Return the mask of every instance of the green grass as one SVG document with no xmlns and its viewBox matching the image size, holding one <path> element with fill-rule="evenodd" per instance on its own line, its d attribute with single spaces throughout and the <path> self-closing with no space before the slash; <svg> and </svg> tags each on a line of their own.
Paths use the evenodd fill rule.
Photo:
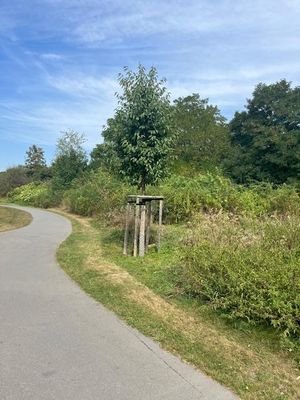
<svg viewBox="0 0 300 400">
<path fill-rule="evenodd" d="M 105 257 L 109 260 L 121 266 L 140 281 L 157 293 L 166 297 L 171 296 L 173 297 L 177 290 L 175 285 L 176 280 L 172 279 L 172 275 L 175 271 L 173 267 L 178 261 L 179 256 L 178 245 L 180 241 L 184 237 L 186 228 L 182 225 L 164 226 L 163 229 L 164 242 L 159 254 L 154 247 L 150 247 L 149 252 L 146 257 L 137 258 L 129 256 L 125 257 L 122 255 L 123 235 L 123 229 L 104 227 L 94 222 L 94 226 L 100 230 L 102 235 L 102 247 Z"/>
<path fill-rule="evenodd" d="M 244 323 L 234 325 L 213 311 L 204 303 L 200 303 L 183 295 L 177 288 L 174 265 L 178 262 L 179 254 L 176 249 L 187 228 L 183 226 L 165 227 L 163 246 L 160 254 L 152 250 L 144 259 L 121 256 L 122 231 L 115 228 L 110 228 L 92 225 L 85 219 L 76 217 L 73 221 L 73 234 L 63 243 L 58 252 L 58 260 L 63 269 L 89 294 L 117 314 L 129 324 L 161 343 L 164 348 L 178 355 L 230 388 L 244 399 L 299 399 L 300 394 L 299 383 L 299 353 L 296 346 L 292 347 L 292 342 L 283 343 L 276 331 L 258 327 L 251 327 Z"/>
<path fill-rule="evenodd" d="M 219 312 L 213 311 L 208 303 L 192 297 L 185 294 L 182 289 L 178 286 L 178 281 L 182 278 L 177 276 L 178 272 L 177 265 L 181 263 L 181 243 L 184 239 L 187 233 L 189 227 L 182 225 L 168 225 L 164 227 L 164 236 L 162 250 L 158 253 L 155 251 L 150 251 L 145 258 L 124 257 L 121 252 L 123 236 L 123 231 L 119 229 L 106 227 L 99 225 L 97 229 L 101 229 L 102 235 L 102 250 L 106 259 L 119 265 L 126 270 L 139 281 L 144 284 L 156 293 L 169 301 L 174 303 L 183 309 L 194 313 L 206 319 L 207 321 L 216 325 L 221 329 L 240 335 L 239 339 L 245 338 L 248 344 L 250 337 L 256 343 L 260 344 L 262 342 L 272 350 L 276 350 L 285 352 L 291 357 L 292 355 L 300 367 L 300 341 L 289 338 L 285 338 L 278 333 L 275 329 L 258 324 L 254 326 L 243 321 L 229 319 L 226 315 Z"/>
<path fill-rule="evenodd" d="M 0 232 L 6 231 L 14 229 L 20 228 L 27 225 L 31 222 L 32 218 L 30 214 L 24 211 L 19 210 L 2 206 L 0 206 Z"/>
</svg>

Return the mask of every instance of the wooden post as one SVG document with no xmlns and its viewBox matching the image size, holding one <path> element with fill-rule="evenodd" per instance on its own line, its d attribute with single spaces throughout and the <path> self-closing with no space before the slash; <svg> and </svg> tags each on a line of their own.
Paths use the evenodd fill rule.
<svg viewBox="0 0 300 400">
<path fill-rule="evenodd" d="M 147 207 L 146 212 L 147 210 L 146 219 L 146 242 L 145 249 L 146 253 L 148 252 L 148 248 L 150 240 L 151 228 L 152 210 L 152 204 L 151 199 L 148 203 L 147 201 Z"/>
<path fill-rule="evenodd" d="M 145 254 L 145 231 L 146 213 L 146 207 L 144 203 L 142 203 L 141 206 L 140 228 L 139 245 L 139 256 L 144 256 Z"/>
<path fill-rule="evenodd" d="M 137 197 L 135 205 L 135 218 L 134 235 L 134 248 L 133 253 L 134 257 L 136 257 L 138 252 L 138 238 L 139 220 L 139 215 L 140 207 L 139 200 Z"/>
<path fill-rule="evenodd" d="M 159 221 L 158 236 L 158 240 L 157 247 L 158 251 L 160 250 L 161 240 L 162 223 L 163 207 L 163 200 L 159 200 Z"/>
<path fill-rule="evenodd" d="M 124 241 L 123 251 L 123 255 L 127 255 L 128 240 L 129 232 L 129 227 L 130 215 L 131 209 L 131 205 L 128 201 L 127 205 L 126 216 L 125 228 Z"/>
</svg>

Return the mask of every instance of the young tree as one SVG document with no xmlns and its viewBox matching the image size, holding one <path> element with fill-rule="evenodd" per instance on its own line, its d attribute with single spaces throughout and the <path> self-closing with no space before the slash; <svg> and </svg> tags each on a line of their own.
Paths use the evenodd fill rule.
<svg viewBox="0 0 300 400">
<path fill-rule="evenodd" d="M 34 181 L 38 180 L 36 181 L 42 180 L 49 176 L 49 172 L 47 167 L 43 148 L 39 147 L 34 144 L 34 145 L 30 146 L 28 150 L 26 152 L 25 164 L 27 175 L 33 179 Z"/>
<path fill-rule="evenodd" d="M 148 71 L 140 64 L 136 73 L 124 67 L 124 74 L 119 74 L 119 83 L 123 92 L 117 95 L 119 102 L 114 118 L 109 120 L 103 134 L 106 143 L 111 145 L 119 159 L 121 171 L 124 176 L 130 179 L 131 183 L 136 184 L 144 194 L 146 185 L 156 183 L 165 177 L 167 172 L 169 159 L 173 143 L 173 138 L 171 134 L 171 110 L 169 98 L 164 80 L 158 80 L 157 70 L 153 67 Z"/>
<path fill-rule="evenodd" d="M 73 180 L 81 174 L 87 167 L 87 158 L 85 150 L 83 148 L 83 144 L 85 141 L 85 136 L 72 130 L 63 132 L 63 136 L 59 138 L 57 144 L 56 157 L 52 165 L 53 179 L 53 188 L 56 190 L 62 190 L 68 188 Z"/>
<path fill-rule="evenodd" d="M 246 111 L 236 113 L 230 124 L 232 139 L 235 150 L 234 157 L 231 161 L 231 169 L 233 177 L 240 182 L 247 182 L 253 180 L 265 180 L 277 183 L 298 181 L 300 177 L 300 87 L 292 88 L 290 83 L 284 79 L 274 84 L 267 85 L 261 83 L 255 88 L 252 99 L 248 100 Z"/>
<path fill-rule="evenodd" d="M 199 94 L 194 94 L 184 97 L 180 97 L 174 101 L 173 110 L 174 108 L 174 124 L 177 130 L 176 151 L 177 159 L 176 163 L 179 168 L 187 168 L 190 170 L 209 169 L 221 166 L 224 156 L 229 153 L 231 148 L 230 141 L 229 130 L 224 117 L 221 114 L 218 108 L 209 104 L 207 99 L 201 99 Z"/>
</svg>

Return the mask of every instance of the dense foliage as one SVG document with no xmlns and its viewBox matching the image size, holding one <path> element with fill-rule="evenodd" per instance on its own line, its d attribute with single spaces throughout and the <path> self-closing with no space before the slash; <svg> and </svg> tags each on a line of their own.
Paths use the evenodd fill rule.
<svg viewBox="0 0 300 400">
<path fill-rule="evenodd" d="M 19 187 L 11 191 L 8 195 L 8 199 L 12 202 L 21 204 L 26 205 L 31 205 L 37 207 L 47 208 L 58 204 L 59 200 L 56 195 L 53 191 L 49 183 L 43 183 L 31 182 L 31 183 Z"/>
<path fill-rule="evenodd" d="M 218 108 L 209 104 L 207 99 L 201 99 L 199 94 L 194 94 L 184 97 L 180 97 L 174 101 L 173 110 L 173 123 L 177 133 L 177 139 L 175 144 L 176 164 L 176 170 L 188 174 L 201 170 L 213 169 L 217 166 L 221 166 L 224 156 L 230 154 L 230 139 L 228 127 Z"/>
<path fill-rule="evenodd" d="M 150 189 L 151 193 L 158 193 L 165 196 L 166 201 L 165 210 L 165 217 L 168 222 L 180 222 L 192 220 L 195 214 L 201 212 L 216 213 L 220 211 L 226 211 L 238 215 L 261 216 L 275 213 L 283 215 L 290 215 L 299 213 L 300 197 L 295 187 L 286 185 L 274 187 L 270 184 L 258 184 L 247 187 L 234 184 L 231 180 L 217 173 L 206 172 L 208 173 L 199 174 L 189 178 L 185 176 L 174 175 L 167 180 L 159 187 Z"/>
<path fill-rule="evenodd" d="M 131 192 L 131 187 L 121 182 L 107 173 L 100 170 L 96 172 L 92 171 L 86 174 L 74 181 L 70 189 L 67 190 L 64 195 L 63 202 L 64 206 L 70 211 L 82 215 L 104 217 L 112 224 L 117 218 L 120 218 L 120 212 L 124 207 L 126 196 Z"/>
<path fill-rule="evenodd" d="M 292 88 L 290 83 L 284 80 L 271 85 L 259 84 L 253 94 L 253 98 L 249 100 L 245 111 L 236 113 L 230 124 L 234 149 L 230 170 L 233 177 L 238 181 L 243 183 L 251 181 L 268 181 L 276 183 L 291 182 L 298 182 L 300 177 L 300 87 Z"/>
<path fill-rule="evenodd" d="M 46 179 L 51 176 L 49 168 L 47 167 L 43 149 L 40 147 L 35 145 L 31 145 L 26 153 L 25 166 L 27 174 L 33 181 L 41 181 Z"/>
<path fill-rule="evenodd" d="M 232 318 L 236 318 L 255 323 L 263 323 L 280 329 L 286 335 L 300 335 L 300 221 L 299 217 L 278 218 L 274 217 L 260 220 L 251 218 L 234 218 L 225 214 L 221 214 L 213 216 L 200 218 L 195 228 L 190 234 L 182 248 L 181 285 L 187 293 L 200 299 L 209 302 L 214 309 L 225 312 Z"/>
<path fill-rule="evenodd" d="M 131 183 L 137 185 L 144 193 L 146 185 L 155 184 L 165 177 L 168 167 L 169 156 L 172 148 L 173 138 L 171 134 L 171 110 L 168 93 L 163 81 L 159 80 L 156 69 L 153 67 L 147 72 L 144 67 L 140 65 L 137 72 L 133 72 L 126 68 L 124 74 L 119 74 L 119 83 L 123 93 L 118 94 L 119 106 L 113 119 L 110 119 L 103 133 L 104 140 L 114 151 L 119 161 L 120 171 L 124 177 L 129 179 Z"/>
<path fill-rule="evenodd" d="M 26 168 L 23 166 L 15 166 L 17 167 L 12 167 L 7 169 L 6 171 L 0 172 L 0 197 L 5 196 L 12 190 L 15 188 L 28 183 L 32 180 L 28 177 Z"/>
<path fill-rule="evenodd" d="M 87 169 L 87 158 L 85 150 L 83 148 L 83 144 L 85 140 L 84 136 L 74 131 L 71 130 L 64 133 L 59 139 L 57 143 L 57 150 L 56 157 L 52 165 L 52 171 L 53 175 L 52 184 L 55 191 L 63 191 L 71 185 L 72 181 Z"/>
<path fill-rule="evenodd" d="M 104 142 L 106 143 L 97 144 L 90 154 L 91 159 L 90 160 L 89 167 L 94 170 L 102 169 L 110 173 L 115 176 L 122 177 L 120 161 L 114 148 L 113 144 L 109 142 Z M 104 132 L 114 128 L 110 125 L 115 121 L 112 119 L 107 120 L 107 125 Z"/>
</svg>

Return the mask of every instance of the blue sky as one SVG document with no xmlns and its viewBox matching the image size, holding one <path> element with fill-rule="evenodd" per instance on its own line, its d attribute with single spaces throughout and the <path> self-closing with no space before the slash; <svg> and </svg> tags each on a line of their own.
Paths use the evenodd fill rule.
<svg viewBox="0 0 300 400">
<path fill-rule="evenodd" d="M 61 132 L 70 128 L 86 134 L 87 140 L 86 147 L 89 152 L 96 143 L 101 141 L 101 129 L 107 118 L 111 116 L 116 105 L 114 94 L 118 89 L 117 76 L 125 65 L 134 70 L 139 62 L 148 67 L 152 65 L 156 66 L 160 76 L 167 78 L 167 85 L 173 99 L 195 92 L 210 99 L 211 103 L 218 105 L 224 115 L 229 119 L 233 116 L 234 111 L 242 109 L 257 83 L 261 82 L 271 83 L 285 77 L 296 85 L 300 85 L 300 0 L 294 0 L 167 0 L 138 1 L 124 0 L 0 0 L 0 170 L 24 162 L 25 151 L 32 143 L 44 147 L 48 162 L 54 157 L 55 143 Z"/>
</svg>

